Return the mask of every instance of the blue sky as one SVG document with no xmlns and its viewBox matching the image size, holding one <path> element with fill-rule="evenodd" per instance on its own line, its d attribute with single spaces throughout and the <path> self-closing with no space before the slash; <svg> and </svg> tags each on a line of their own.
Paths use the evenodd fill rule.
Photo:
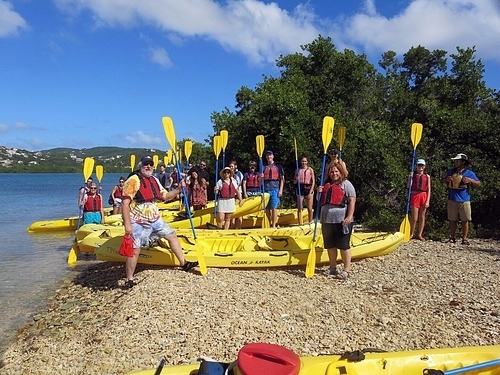
<svg viewBox="0 0 500 375">
<path fill-rule="evenodd" d="M 413 46 L 422 45 L 431 50 L 440 48 L 454 54 L 457 47 L 475 47 L 486 68 L 485 80 L 488 87 L 500 90 L 500 2 L 496 0 L 465 0 L 337 1 L 331 0 L 287 1 L 227 0 L 0 0 L 0 146 L 39 150 L 57 147 L 86 148 L 97 146 L 139 147 L 167 149 L 168 145 L 161 123 L 161 116 L 170 116 L 173 120 L 178 140 L 186 138 L 201 142 L 214 132 L 209 118 L 213 111 L 234 110 L 236 91 L 244 85 L 254 89 L 264 76 L 278 76 L 275 61 L 279 55 L 300 51 L 300 45 L 310 43 L 319 35 L 330 36 L 338 49 L 350 48 L 359 53 L 365 52 L 375 65 L 384 51 L 393 50 L 401 55 Z"/>
</svg>

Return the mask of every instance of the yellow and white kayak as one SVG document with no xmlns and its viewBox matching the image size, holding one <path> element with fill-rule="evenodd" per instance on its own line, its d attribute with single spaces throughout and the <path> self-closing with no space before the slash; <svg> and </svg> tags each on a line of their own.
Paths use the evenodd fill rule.
<svg viewBox="0 0 500 375">
<path fill-rule="evenodd" d="M 281 231 L 279 235 L 254 233 L 237 235 L 233 232 L 226 235 L 219 232 L 214 235 L 198 236 L 196 241 L 192 235 L 178 236 L 186 259 L 191 262 L 197 259 L 196 248 L 201 248 L 207 267 L 239 268 L 280 267 L 287 266 L 306 265 L 312 242 L 315 244 L 317 264 L 328 263 L 328 256 L 327 251 L 323 246 L 321 232 L 317 233 L 316 241 L 313 241 L 314 235 L 313 227 L 308 229 L 299 231 L 288 228 L 289 232 Z M 351 237 L 351 250 L 353 259 L 358 259 L 383 255 L 393 252 L 401 243 L 403 239 L 403 234 L 399 232 L 393 233 L 353 233 Z M 170 249 L 167 240 L 160 239 L 155 247 L 142 247 L 138 262 L 144 264 L 168 266 L 179 266 L 179 262 Z M 118 262 L 124 262 L 126 258 L 117 253 L 124 236 L 116 236 L 108 240 L 95 249 L 94 252 L 99 260 Z"/>
<path fill-rule="evenodd" d="M 239 351 L 237 360 L 230 364 L 224 363 L 203 361 L 199 364 L 172 366 L 163 366 L 164 360 L 160 361 L 160 366 L 156 369 L 142 370 L 129 373 L 129 375 L 151 375 L 155 374 L 170 375 L 191 375 L 204 373 L 211 374 L 223 374 L 227 367 L 235 375 L 253 375 L 262 374 L 285 375 L 415 375 L 429 374 L 454 375 L 465 374 L 500 375 L 500 345 L 431 349 L 425 349 L 397 352 L 387 352 L 372 350 L 348 352 L 338 355 L 334 355 L 310 357 L 300 357 L 290 350 L 277 345 L 262 343 L 252 343 L 246 345 Z"/>
<path fill-rule="evenodd" d="M 76 230 L 79 220 L 79 216 L 70 217 L 61 219 L 45 220 L 33 222 L 26 230 L 30 233 L 37 232 L 56 231 Z M 111 225 L 122 220 L 121 215 L 112 215 L 111 212 L 112 212 L 110 208 L 104 210 L 105 216 L 105 224 Z M 83 223 L 83 218 L 81 218 L 79 223 Z"/>
</svg>

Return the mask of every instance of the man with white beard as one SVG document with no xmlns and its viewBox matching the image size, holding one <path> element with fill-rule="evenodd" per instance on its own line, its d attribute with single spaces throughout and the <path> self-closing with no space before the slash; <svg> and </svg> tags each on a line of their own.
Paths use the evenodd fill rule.
<svg viewBox="0 0 500 375">
<path fill-rule="evenodd" d="M 123 187 L 122 202 L 122 214 L 125 231 L 125 235 L 132 236 L 133 241 L 134 252 L 132 257 L 127 257 L 125 268 L 126 272 L 126 279 L 125 286 L 129 288 L 134 286 L 133 278 L 139 255 L 141 246 L 147 246 L 152 233 L 157 238 L 165 238 L 169 243 L 171 249 L 178 259 L 184 271 L 188 271 L 199 264 L 196 262 L 189 262 L 185 260 L 181 246 L 174 230 L 163 221 L 156 203 L 161 200 L 167 201 L 177 197 L 185 183 L 181 181 L 178 187 L 169 192 L 163 187 L 157 178 L 153 176 L 154 164 L 153 159 L 149 156 L 144 156 L 139 163 L 140 169 L 129 177 L 125 182 Z"/>
</svg>

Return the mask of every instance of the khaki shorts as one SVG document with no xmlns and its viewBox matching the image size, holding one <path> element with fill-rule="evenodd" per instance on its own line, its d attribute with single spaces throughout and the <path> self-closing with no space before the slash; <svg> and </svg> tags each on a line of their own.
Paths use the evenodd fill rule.
<svg viewBox="0 0 500 375">
<path fill-rule="evenodd" d="M 463 202 L 461 203 L 449 200 L 447 202 L 447 213 L 449 221 L 458 221 L 459 219 L 463 222 L 472 220 L 471 215 L 471 207 L 470 202 Z"/>
</svg>

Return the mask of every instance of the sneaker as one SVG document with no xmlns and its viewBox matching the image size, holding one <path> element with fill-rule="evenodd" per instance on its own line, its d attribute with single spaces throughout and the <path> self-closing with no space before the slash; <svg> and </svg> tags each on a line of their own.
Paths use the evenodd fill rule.
<svg viewBox="0 0 500 375">
<path fill-rule="evenodd" d="M 135 280 L 127 280 L 124 285 L 126 287 L 124 288 L 130 289 L 135 285 L 137 284 L 133 281 Z"/>
<path fill-rule="evenodd" d="M 186 261 L 184 265 L 182 267 L 183 270 L 187 272 L 188 271 L 197 266 L 198 266 L 198 262 L 197 261 L 193 262 Z"/>
</svg>

